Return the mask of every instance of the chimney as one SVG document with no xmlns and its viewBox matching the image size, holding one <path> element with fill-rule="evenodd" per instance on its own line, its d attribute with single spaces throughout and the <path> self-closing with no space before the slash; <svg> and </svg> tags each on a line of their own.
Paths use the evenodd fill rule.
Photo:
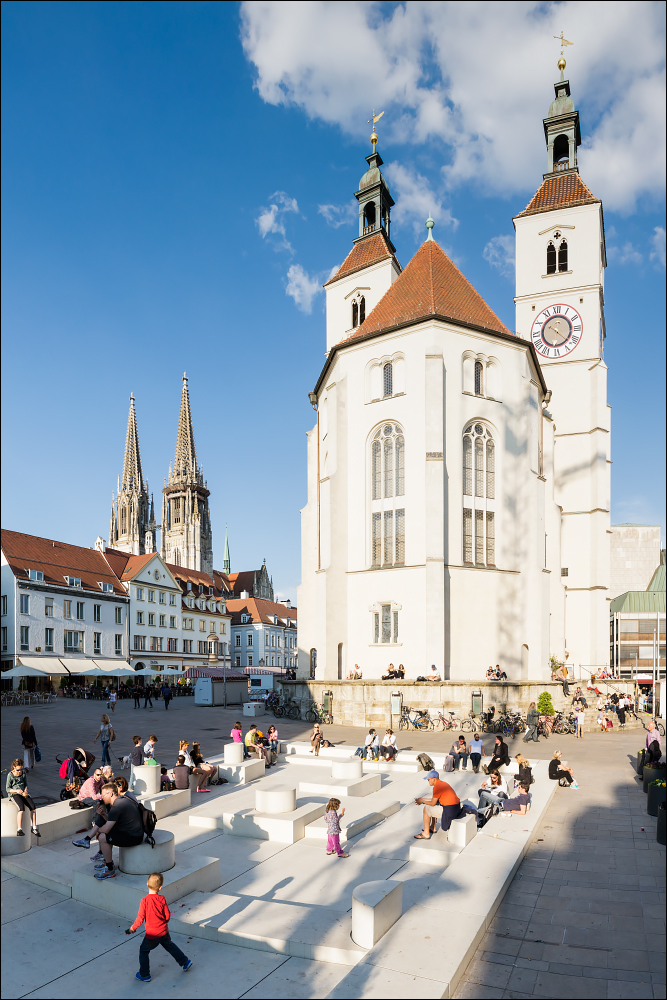
<svg viewBox="0 0 667 1000">
<path fill-rule="evenodd" d="M 104 553 L 106 546 L 106 540 L 99 536 L 98 536 L 95 543 L 95 549 L 100 552 Z"/>
<path fill-rule="evenodd" d="M 240 597 L 241 599 L 246 600 L 250 598 L 249 592 L 245 590 L 241 592 Z"/>
</svg>

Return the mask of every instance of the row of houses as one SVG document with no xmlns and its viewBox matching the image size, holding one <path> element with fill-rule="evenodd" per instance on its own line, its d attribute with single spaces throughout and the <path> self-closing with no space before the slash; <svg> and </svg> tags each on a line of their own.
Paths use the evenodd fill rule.
<svg viewBox="0 0 667 1000">
<path fill-rule="evenodd" d="M 217 667 L 258 668 L 273 673 L 297 668 L 297 609 L 256 594 L 272 595 L 265 564 L 261 570 L 234 574 L 208 573 L 169 563 L 157 552 L 135 555 L 107 547 L 100 537 L 93 549 L 3 529 L 1 571 L 2 671 L 18 665 L 32 665 L 48 672 L 49 659 L 61 674 L 60 661 L 69 659 L 76 672 L 83 673 L 82 661 L 106 668 L 125 662 L 135 669 L 185 671 L 191 667 Z"/>
</svg>

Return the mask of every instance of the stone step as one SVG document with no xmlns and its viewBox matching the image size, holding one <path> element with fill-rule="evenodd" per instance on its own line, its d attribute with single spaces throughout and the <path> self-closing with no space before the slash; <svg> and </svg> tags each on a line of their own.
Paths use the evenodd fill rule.
<svg viewBox="0 0 667 1000">
<path fill-rule="evenodd" d="M 374 800 L 366 802 L 362 799 L 349 799 L 344 801 L 345 814 L 340 823 L 341 830 L 340 837 L 341 844 L 345 843 L 366 830 L 381 823 L 390 816 L 398 812 L 401 807 L 400 802 L 396 800 L 386 799 L 379 801 L 377 795 Z M 305 839 L 324 842 L 327 838 L 326 818 L 322 816 L 308 824 L 305 829 Z"/>
<path fill-rule="evenodd" d="M 363 797 L 380 790 L 382 778 L 380 774 L 376 772 L 359 778 L 337 778 L 314 775 L 313 780 L 299 781 L 299 790 L 301 794 L 321 795 L 331 798 L 338 798 L 350 796 Z"/>
<path fill-rule="evenodd" d="M 409 860 L 413 862 L 434 867 L 447 868 L 451 863 L 461 852 L 462 848 L 456 846 L 450 842 L 446 833 L 440 829 L 428 840 L 414 840 L 409 851 Z"/>
</svg>

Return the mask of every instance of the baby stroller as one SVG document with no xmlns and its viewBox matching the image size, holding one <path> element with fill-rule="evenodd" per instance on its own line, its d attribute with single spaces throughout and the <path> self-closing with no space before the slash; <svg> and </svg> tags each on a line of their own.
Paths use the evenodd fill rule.
<svg viewBox="0 0 667 1000">
<path fill-rule="evenodd" d="M 76 747 L 70 756 L 63 758 L 56 755 L 56 760 L 60 764 L 59 775 L 66 783 L 60 794 L 60 799 L 64 801 L 78 796 L 80 785 L 89 777 L 88 772 L 95 759 L 95 755 Z"/>
</svg>

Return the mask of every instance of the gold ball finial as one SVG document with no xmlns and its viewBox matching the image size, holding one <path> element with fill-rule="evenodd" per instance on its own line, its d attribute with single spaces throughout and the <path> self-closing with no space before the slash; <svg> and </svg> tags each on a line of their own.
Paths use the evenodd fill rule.
<svg viewBox="0 0 667 1000">
<path fill-rule="evenodd" d="M 370 140 L 374 150 L 375 152 L 375 148 L 378 141 L 378 136 L 375 131 L 374 129 L 371 135 Z"/>
<path fill-rule="evenodd" d="M 558 67 L 561 72 L 563 72 L 566 66 L 566 61 L 561 55 L 561 57 L 558 62 Z"/>
</svg>

